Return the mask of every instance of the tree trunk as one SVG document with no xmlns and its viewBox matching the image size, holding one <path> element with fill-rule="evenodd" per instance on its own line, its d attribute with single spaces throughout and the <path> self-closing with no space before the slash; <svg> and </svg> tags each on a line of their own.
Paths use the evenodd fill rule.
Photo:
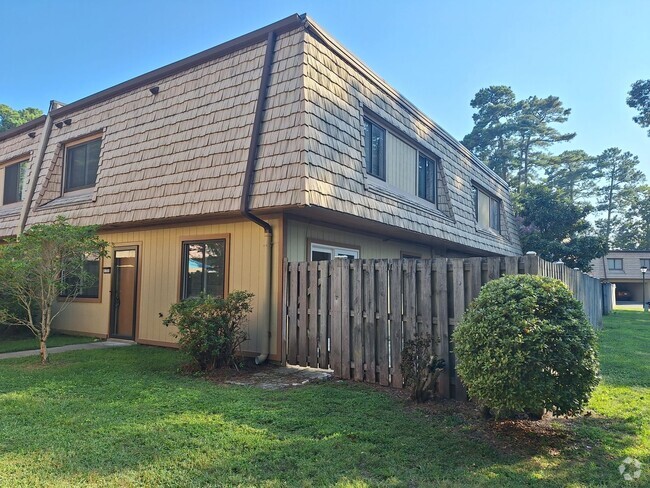
<svg viewBox="0 0 650 488">
<path fill-rule="evenodd" d="M 46 364 L 49 360 L 49 356 L 47 350 L 46 341 L 42 339 L 40 341 L 40 352 L 41 360 L 42 364 Z"/>
</svg>

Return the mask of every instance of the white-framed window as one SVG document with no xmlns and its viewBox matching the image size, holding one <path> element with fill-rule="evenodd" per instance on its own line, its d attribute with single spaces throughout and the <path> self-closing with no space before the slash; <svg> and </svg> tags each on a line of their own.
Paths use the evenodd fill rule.
<svg viewBox="0 0 650 488">
<path fill-rule="evenodd" d="M 472 187 L 472 194 L 475 217 L 475 219 L 481 226 L 492 229 L 500 233 L 501 229 L 501 220 L 500 215 L 501 201 L 497 198 L 474 185 Z"/>
<path fill-rule="evenodd" d="M 622 271 L 623 269 L 623 259 L 621 258 L 608 258 L 607 261 L 608 266 L 608 270 L 617 270 Z"/>
<path fill-rule="evenodd" d="M 642 258 L 640 260 L 640 267 L 644 267 L 650 270 L 650 259 Z"/>
<path fill-rule="evenodd" d="M 417 179 L 418 197 L 426 200 L 436 205 L 437 186 L 436 169 L 436 162 L 435 160 L 420 153 L 418 159 L 418 174 Z"/>
<path fill-rule="evenodd" d="M 359 250 L 357 249 L 343 247 L 316 243 L 311 243 L 310 254 L 310 261 L 329 261 L 338 257 L 352 259 L 359 259 Z"/>
</svg>

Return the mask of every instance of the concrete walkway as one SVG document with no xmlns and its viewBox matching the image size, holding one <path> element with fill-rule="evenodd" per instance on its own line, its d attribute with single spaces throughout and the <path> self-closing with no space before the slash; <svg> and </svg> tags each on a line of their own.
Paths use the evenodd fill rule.
<svg viewBox="0 0 650 488">
<path fill-rule="evenodd" d="M 77 350 L 88 350 L 130 346 L 136 344 L 133 342 L 112 340 L 108 340 L 90 343 L 74 344 L 48 348 L 48 354 L 53 354 Z M 36 349 L 37 350 L 29 350 L 13 352 L 0 353 L 0 360 L 4 359 L 17 358 L 32 356 L 37 356 L 40 354 L 40 350 Z"/>
</svg>

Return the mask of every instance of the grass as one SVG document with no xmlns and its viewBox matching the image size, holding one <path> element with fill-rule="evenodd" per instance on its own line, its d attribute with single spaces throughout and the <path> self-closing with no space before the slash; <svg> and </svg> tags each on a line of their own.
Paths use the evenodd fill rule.
<svg viewBox="0 0 650 488">
<path fill-rule="evenodd" d="M 13 335 L 6 337 L 0 337 L 0 353 L 39 349 L 40 346 L 38 341 L 28 330 L 26 334 Z M 97 338 L 54 334 L 49 337 L 47 343 L 48 348 L 73 344 L 77 344 L 93 342 L 97 341 Z"/>
<path fill-rule="evenodd" d="M 283 391 L 270 391 L 216 384 L 204 379 L 177 375 L 179 357 L 175 351 L 139 346 L 53 355 L 51 365 L 41 367 L 34 358 L 0 361 L 0 485 L 13 486 L 438 486 L 446 487 L 477 486 L 622 486 L 617 468 L 624 456 L 634 456 L 649 467 L 650 376 L 648 350 L 650 323 L 640 312 L 619 312 L 608 318 L 602 337 L 602 382 L 591 401 L 591 415 L 571 420 L 560 419 L 538 424 L 497 424 L 479 419 L 474 408 L 446 401 L 424 408 L 414 407 L 387 389 L 336 381 Z M 650 474 L 646 471 L 636 485 L 648 484 Z"/>
</svg>

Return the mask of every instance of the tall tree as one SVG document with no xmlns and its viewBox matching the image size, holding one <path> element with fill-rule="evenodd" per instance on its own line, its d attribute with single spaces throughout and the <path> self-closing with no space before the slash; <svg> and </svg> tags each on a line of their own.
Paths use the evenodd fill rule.
<svg viewBox="0 0 650 488">
<path fill-rule="evenodd" d="M 645 175 L 637 169 L 639 162 L 638 157 L 628 152 L 624 152 L 618 148 L 609 148 L 597 157 L 596 163 L 598 173 L 602 180 L 602 184 L 597 188 L 596 193 L 598 204 L 598 210 L 604 213 L 604 217 L 597 221 L 597 225 L 603 237 L 610 243 L 614 232 L 626 210 L 632 194 L 639 185 L 645 181 Z"/>
<path fill-rule="evenodd" d="M 642 127 L 650 127 L 650 80 L 639 80 L 632 84 L 630 92 L 628 94 L 627 103 L 630 107 L 638 110 L 639 114 L 638 116 L 633 117 L 633 120 Z M 648 135 L 650 138 L 650 128 L 648 131 Z"/>
<path fill-rule="evenodd" d="M 644 185 L 638 188 L 627 197 L 628 200 L 625 205 L 626 209 L 623 218 L 624 224 L 620 226 L 617 230 L 613 240 L 613 246 L 618 249 L 629 250 L 641 249 L 644 250 L 650 250 L 650 186 Z"/>
<path fill-rule="evenodd" d="M 547 178 L 547 182 L 551 187 L 565 192 L 571 202 L 592 196 L 595 188 L 597 176 L 596 165 L 596 160 L 581 149 L 565 151 L 558 155 L 548 157 L 545 170 Z"/>
<path fill-rule="evenodd" d="M 478 91 L 470 103 L 471 107 L 477 110 L 472 116 L 475 125 L 470 134 L 466 135 L 462 142 L 492 169 L 505 180 L 509 180 L 515 158 L 515 147 L 513 137 L 515 132 L 513 120 L 516 104 L 515 94 L 509 86 L 491 86 Z"/>
<path fill-rule="evenodd" d="M 16 110 L 4 104 L 0 104 L 0 133 L 23 124 L 41 116 L 44 113 L 39 109 L 30 107 L 19 110 Z"/>
<path fill-rule="evenodd" d="M 555 143 L 571 140 L 575 133 L 561 133 L 554 125 L 566 122 L 571 110 L 564 107 L 558 97 L 550 96 L 545 98 L 533 97 L 518 101 L 512 89 L 506 86 L 491 86 L 480 90 L 471 101 L 471 106 L 477 111 L 473 114 L 474 126 L 471 132 L 463 138 L 463 143 L 515 189 L 524 188 L 532 179 L 537 169 L 542 166 L 549 147 Z"/>
<path fill-rule="evenodd" d="M 520 222 L 520 235 L 523 252 L 535 251 L 544 259 L 551 261 L 561 260 L 570 267 L 577 267 L 584 271 L 591 271 L 591 261 L 606 254 L 607 244 L 603 237 L 595 235 L 587 217 L 593 209 L 591 205 L 571 202 L 565 193 L 539 184 L 529 184 L 517 196 L 517 211 Z"/>
<path fill-rule="evenodd" d="M 530 182 L 532 174 L 536 168 L 542 165 L 544 150 L 555 143 L 569 141 L 575 137 L 575 133 L 562 133 L 551 124 L 565 123 L 572 110 L 565 108 L 557 96 L 549 96 L 543 99 L 533 96 L 517 103 L 515 119 L 516 128 L 519 173 L 517 177 L 517 187 L 521 189 L 526 187 Z"/>
</svg>

